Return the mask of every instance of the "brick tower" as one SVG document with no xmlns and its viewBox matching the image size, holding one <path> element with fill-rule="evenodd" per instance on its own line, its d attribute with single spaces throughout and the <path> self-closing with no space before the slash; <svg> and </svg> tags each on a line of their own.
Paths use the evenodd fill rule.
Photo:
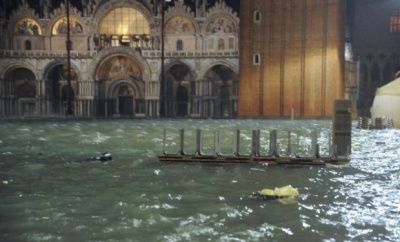
<svg viewBox="0 0 400 242">
<path fill-rule="evenodd" d="M 238 117 L 291 117 L 289 116 L 314 118 L 319 117 L 332 117 L 333 101 L 344 97 L 344 0 L 246 0 L 241 2 L 240 39 L 240 69 Z"/>
</svg>

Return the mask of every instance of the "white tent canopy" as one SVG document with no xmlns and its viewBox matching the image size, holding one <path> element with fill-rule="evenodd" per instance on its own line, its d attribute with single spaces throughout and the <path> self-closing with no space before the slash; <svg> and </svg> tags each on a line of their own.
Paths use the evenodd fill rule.
<svg viewBox="0 0 400 242">
<path fill-rule="evenodd" d="M 375 95 L 374 101 L 372 106 L 370 110 L 372 119 L 385 117 L 385 116 L 393 119 L 395 129 L 396 128 L 400 128 L 400 77 L 382 87 L 377 89 Z"/>
</svg>

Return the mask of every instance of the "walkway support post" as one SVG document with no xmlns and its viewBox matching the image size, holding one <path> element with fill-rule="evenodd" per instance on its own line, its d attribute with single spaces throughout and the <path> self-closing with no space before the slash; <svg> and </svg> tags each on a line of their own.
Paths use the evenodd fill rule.
<svg viewBox="0 0 400 242">
<path fill-rule="evenodd" d="M 234 139 L 233 154 L 236 156 L 240 156 L 240 130 L 236 130 L 234 137 Z"/>
<path fill-rule="evenodd" d="M 180 129 L 179 132 L 179 150 L 178 152 L 180 155 L 184 155 L 184 135 L 185 131 L 184 129 Z"/>
<path fill-rule="evenodd" d="M 293 156 L 292 151 L 291 135 L 291 133 L 292 132 L 288 131 L 288 141 L 287 152 L 287 156 Z"/>
<path fill-rule="evenodd" d="M 196 154 L 198 155 L 202 155 L 201 148 L 202 150 L 202 130 L 198 129 L 196 131 Z"/>
<path fill-rule="evenodd" d="M 166 141 L 166 129 L 164 129 L 163 132 L 163 154 L 166 155 L 165 147 Z"/>
<path fill-rule="evenodd" d="M 335 155 L 339 156 L 343 156 L 348 157 L 351 153 L 351 134 L 352 128 L 351 121 L 352 123 L 351 114 L 351 101 L 349 100 L 339 99 L 341 100 L 335 100 L 334 103 L 333 125 L 332 132 L 333 141 L 332 144 Z"/>
<path fill-rule="evenodd" d="M 311 136 L 311 150 L 309 155 L 311 156 L 315 156 L 317 152 L 317 139 L 318 135 L 316 131 L 312 131 Z"/>
<path fill-rule="evenodd" d="M 214 135 L 214 155 L 221 155 L 220 152 L 220 143 L 219 130 L 215 130 Z"/>
<path fill-rule="evenodd" d="M 270 144 L 269 151 L 270 155 L 277 157 L 279 156 L 277 144 L 277 130 L 271 130 L 270 133 Z"/>
<path fill-rule="evenodd" d="M 260 130 L 253 130 L 252 133 L 252 150 L 251 155 L 254 156 L 260 156 L 260 151 L 259 153 L 260 145 Z"/>
</svg>

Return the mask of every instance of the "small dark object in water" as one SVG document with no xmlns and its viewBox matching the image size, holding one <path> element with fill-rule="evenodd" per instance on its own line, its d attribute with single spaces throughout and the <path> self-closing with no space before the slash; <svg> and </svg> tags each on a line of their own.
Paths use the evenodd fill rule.
<svg viewBox="0 0 400 242">
<path fill-rule="evenodd" d="M 100 158 L 100 161 L 111 161 L 112 159 L 112 155 L 110 153 L 106 152 L 105 153 L 104 152 Z"/>
<path fill-rule="evenodd" d="M 279 199 L 279 197 L 275 195 L 261 195 L 260 192 L 256 191 L 258 192 L 254 192 L 253 191 L 252 196 L 258 199 L 267 200 L 272 200 Z"/>
<path fill-rule="evenodd" d="M 91 157 L 87 159 L 84 160 L 86 161 L 98 161 L 105 162 L 112 161 L 112 157 L 111 153 L 107 152 L 103 153 L 100 157 Z"/>
</svg>

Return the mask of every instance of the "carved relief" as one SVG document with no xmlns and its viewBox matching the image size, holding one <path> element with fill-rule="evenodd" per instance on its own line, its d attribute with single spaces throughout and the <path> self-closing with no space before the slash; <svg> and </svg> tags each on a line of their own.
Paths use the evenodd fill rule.
<svg viewBox="0 0 400 242">
<path fill-rule="evenodd" d="M 16 35 L 41 35 L 42 33 L 42 31 L 38 24 L 35 20 L 28 18 L 24 18 L 22 19 L 21 19 L 15 24 L 13 32 Z"/>
<path fill-rule="evenodd" d="M 235 32 L 235 28 L 233 23 L 232 22 L 232 21 L 227 18 L 223 17 L 216 17 L 207 25 L 206 32 L 209 33 L 231 33 Z"/>
<path fill-rule="evenodd" d="M 55 23 L 52 30 L 52 34 L 54 35 L 63 34 L 67 34 L 67 19 L 66 17 L 62 17 Z M 83 32 L 83 27 L 81 23 L 76 19 L 74 18 L 70 18 L 70 33 L 73 34 L 82 34 Z"/>
<path fill-rule="evenodd" d="M 122 56 L 117 56 L 107 60 L 103 63 L 99 69 L 98 75 L 99 79 L 107 80 L 128 79 L 138 80 L 142 80 L 142 72 L 137 63 L 135 63 L 132 59 Z"/>
<path fill-rule="evenodd" d="M 192 21 L 186 17 L 181 16 L 177 16 L 172 18 L 167 22 L 165 29 L 165 33 L 168 34 L 191 34 L 195 33 L 195 29 L 194 25 Z"/>
</svg>

